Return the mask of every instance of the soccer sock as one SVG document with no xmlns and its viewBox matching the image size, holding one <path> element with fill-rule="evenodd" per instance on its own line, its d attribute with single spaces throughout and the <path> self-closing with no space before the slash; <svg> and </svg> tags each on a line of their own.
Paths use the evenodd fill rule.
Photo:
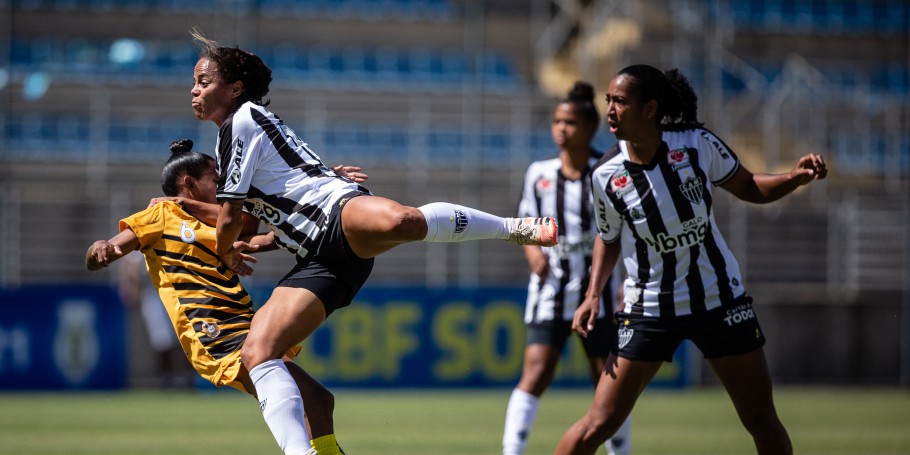
<svg viewBox="0 0 910 455">
<path fill-rule="evenodd" d="M 629 416 L 613 436 L 605 443 L 608 455 L 630 455 L 631 439 L 631 416 Z"/>
<path fill-rule="evenodd" d="M 444 202 L 435 202 L 417 208 L 424 214 L 427 221 L 428 229 L 424 242 L 455 242 L 488 239 L 508 239 L 510 232 L 507 219 L 471 208 Z"/>
<path fill-rule="evenodd" d="M 304 404 L 296 383 L 281 359 L 275 359 L 263 363 L 251 369 L 249 373 L 256 389 L 263 417 L 279 446 L 286 455 L 305 455 L 311 448 L 305 420 Z"/>
<path fill-rule="evenodd" d="M 524 453 L 530 431 L 535 421 L 539 403 L 539 398 L 522 390 L 515 388 L 512 393 L 508 404 L 502 444 L 503 444 L 503 455 L 520 455 Z"/>
<path fill-rule="evenodd" d="M 317 438 L 310 441 L 312 446 L 316 451 L 318 455 L 343 455 L 339 445 L 338 445 L 334 434 L 329 434 Z"/>
</svg>

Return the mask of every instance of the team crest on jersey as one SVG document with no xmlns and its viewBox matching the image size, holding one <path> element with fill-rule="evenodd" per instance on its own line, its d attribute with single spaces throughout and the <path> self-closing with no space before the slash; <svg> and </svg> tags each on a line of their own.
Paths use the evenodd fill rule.
<svg viewBox="0 0 910 455">
<path fill-rule="evenodd" d="M 468 224 L 468 217 L 463 211 L 459 210 L 455 210 L 454 220 L 455 224 L 455 233 L 462 233 L 466 228 Z"/>
<path fill-rule="evenodd" d="M 535 184 L 535 188 L 538 195 L 546 194 L 552 192 L 554 188 L 553 181 L 545 177 L 541 176 Z"/>
<path fill-rule="evenodd" d="M 202 321 L 202 331 L 210 338 L 216 338 L 221 333 L 221 329 L 218 324 L 214 322 L 210 323 L 206 321 Z"/>
<path fill-rule="evenodd" d="M 618 348 L 621 349 L 625 347 L 631 340 L 634 333 L 634 329 L 628 327 L 629 321 L 625 319 L 623 327 L 618 329 Z"/>
<path fill-rule="evenodd" d="M 634 221 L 640 221 L 644 219 L 645 219 L 645 215 L 642 210 L 638 207 L 633 207 L 629 209 L 629 214 L 630 218 Z"/>
<path fill-rule="evenodd" d="M 703 187 L 701 179 L 697 177 L 689 176 L 679 187 L 684 196 L 693 204 L 698 204 L 701 202 L 703 195 Z"/>
<path fill-rule="evenodd" d="M 621 196 L 633 190 L 634 188 L 631 177 L 627 171 L 623 171 L 622 173 L 616 176 L 611 179 L 610 184 L 611 190 L 619 196 Z"/>
<path fill-rule="evenodd" d="M 673 150 L 668 153 L 668 162 L 670 166 L 673 171 L 677 171 L 682 168 L 691 167 L 689 154 L 687 146 L 680 149 Z"/>
</svg>

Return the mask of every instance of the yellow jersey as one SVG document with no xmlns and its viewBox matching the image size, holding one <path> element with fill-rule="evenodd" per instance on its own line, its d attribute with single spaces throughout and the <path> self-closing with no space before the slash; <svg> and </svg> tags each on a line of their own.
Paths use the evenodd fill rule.
<svg viewBox="0 0 910 455">
<path fill-rule="evenodd" d="M 247 336 L 254 312 L 251 298 L 240 282 L 238 275 L 223 265 L 215 251 L 216 230 L 188 213 L 178 204 L 169 201 L 161 203 L 123 219 L 119 223 L 120 230 L 131 229 L 139 239 L 139 250 L 144 255 L 149 275 L 167 311 L 185 354 L 199 375 L 217 386 L 228 385 L 245 392 L 244 387 L 237 380 L 241 365 L 240 349 Z M 300 350 L 299 345 L 287 353 L 293 358 Z"/>
</svg>

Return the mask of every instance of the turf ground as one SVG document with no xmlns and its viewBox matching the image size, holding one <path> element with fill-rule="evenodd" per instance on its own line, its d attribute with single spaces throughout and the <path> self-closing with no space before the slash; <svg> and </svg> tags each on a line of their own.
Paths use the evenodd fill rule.
<svg viewBox="0 0 910 455">
<path fill-rule="evenodd" d="M 143 454 L 168 455 L 197 454 L 239 455 L 280 454 L 253 401 L 238 392 L 225 390 L 210 392 L 146 392 L 58 394 L 0 394 L 0 455 Z M 494 455 L 498 452 L 508 390 L 456 391 L 433 391 L 343 390 L 336 390 L 336 432 L 348 455 L 413 454 Z M 910 391 L 890 389 L 860 389 L 778 388 L 776 395 L 777 408 L 789 430 L 797 454 L 867 454 L 910 454 Z M 755 453 L 748 436 L 740 425 L 730 403 L 720 389 L 681 392 L 647 390 L 633 413 L 633 454 L 720 455 Z M 589 392 L 552 390 L 544 397 L 527 455 L 550 454 L 564 430 L 586 410 L 590 397 Z"/>
</svg>

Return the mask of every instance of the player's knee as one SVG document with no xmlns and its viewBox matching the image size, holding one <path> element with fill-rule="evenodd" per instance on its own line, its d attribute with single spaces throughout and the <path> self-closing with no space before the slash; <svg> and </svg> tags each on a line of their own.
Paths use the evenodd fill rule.
<svg viewBox="0 0 910 455">
<path fill-rule="evenodd" d="M 600 410 L 601 411 L 589 411 L 585 419 L 587 440 L 601 444 L 614 435 L 618 431 L 624 420 L 619 418 L 616 414 Z"/>
<path fill-rule="evenodd" d="M 391 231 L 393 231 L 398 239 L 408 241 L 416 241 L 423 240 L 427 234 L 427 223 L 424 214 L 418 209 L 414 207 L 402 207 L 400 210 L 393 214 Z"/>
<path fill-rule="evenodd" d="M 756 435 L 769 434 L 778 431 L 783 427 L 772 407 L 766 409 L 760 409 L 753 412 L 746 412 L 740 413 L 740 419 L 744 426 L 751 434 Z"/>
<path fill-rule="evenodd" d="M 258 342 L 254 339 L 248 338 L 244 343 L 241 349 L 241 361 L 246 368 L 250 370 L 267 361 L 278 358 L 272 354 L 268 347 L 263 344 Z"/>
<path fill-rule="evenodd" d="M 334 395 L 327 389 L 320 385 L 313 395 L 313 399 L 316 400 L 315 405 L 324 416 L 331 417 L 334 411 L 335 401 Z"/>
</svg>

